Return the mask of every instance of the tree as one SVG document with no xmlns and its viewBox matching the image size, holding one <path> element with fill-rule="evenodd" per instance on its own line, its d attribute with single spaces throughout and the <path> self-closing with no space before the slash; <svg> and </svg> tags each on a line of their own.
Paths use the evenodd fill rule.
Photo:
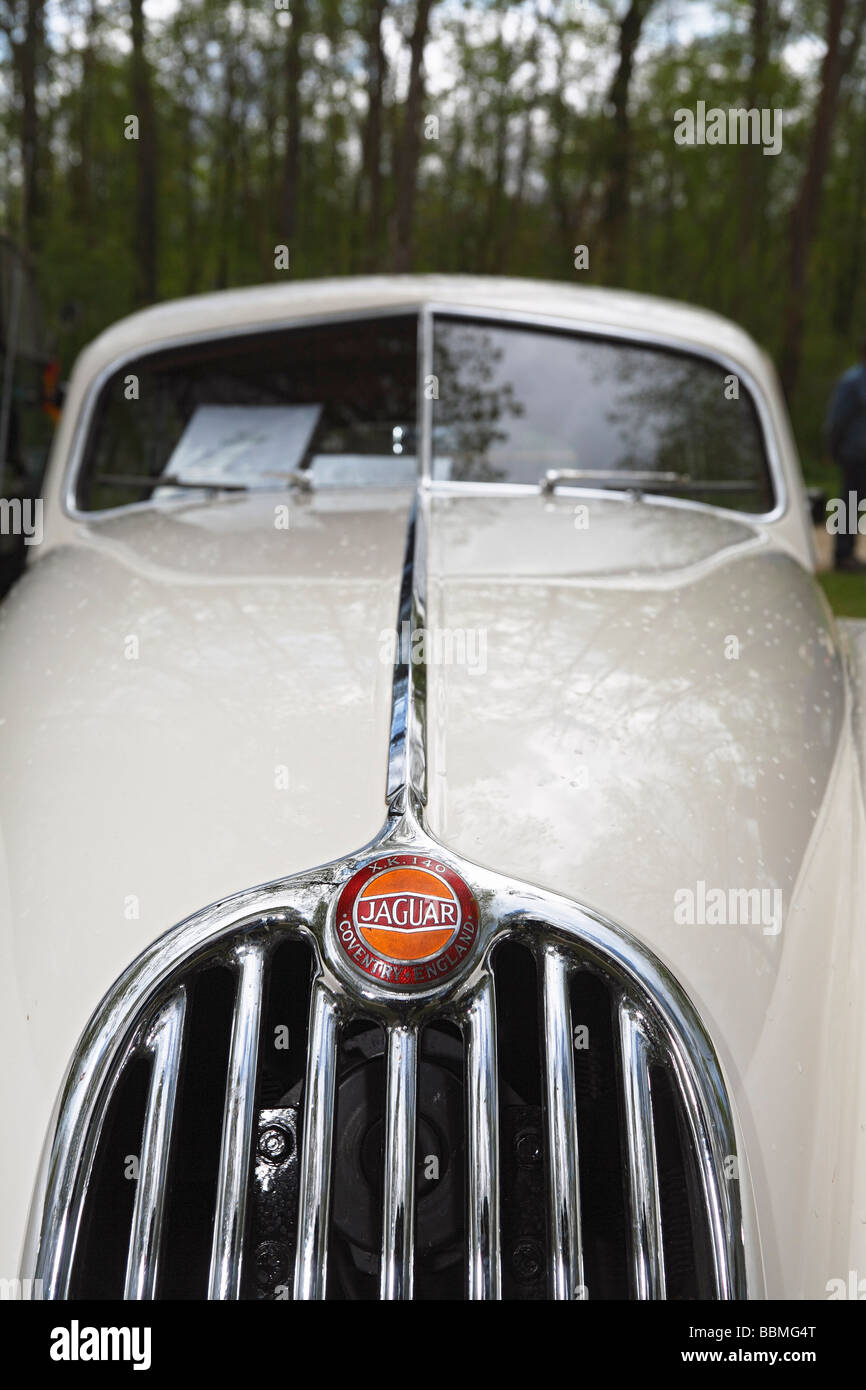
<svg viewBox="0 0 866 1390">
<path fill-rule="evenodd" d="M 288 245 L 296 233 L 299 190 L 301 136 L 301 45 L 307 21 L 307 9 L 306 0 L 294 0 L 292 8 L 292 22 L 289 30 L 286 48 L 285 75 L 285 104 L 287 127 L 282 193 L 282 236 Z"/>
<path fill-rule="evenodd" d="M 75 221 L 83 228 L 86 242 L 92 247 L 95 229 L 91 206 L 92 192 L 92 161 L 93 127 L 95 94 L 94 90 L 96 61 L 95 48 L 100 20 L 98 0 L 90 0 L 85 19 L 85 42 L 81 57 L 80 82 L 75 95 L 77 110 L 73 129 L 77 138 L 78 158 L 71 171 L 71 189 Z"/>
<path fill-rule="evenodd" d="M 424 96 L 423 56 L 428 34 L 430 15 L 434 0 L 417 0 L 414 24 L 410 44 L 410 63 L 409 82 L 395 164 L 396 186 L 392 229 L 391 258 L 392 268 L 396 271 L 406 271 L 412 266 L 414 222 L 418 166 L 420 155 L 420 121 Z"/>
<path fill-rule="evenodd" d="M 0 26 L 9 46 L 13 62 L 19 107 L 18 136 L 23 176 L 20 219 L 20 238 L 24 251 L 37 251 L 40 243 L 44 177 L 43 160 L 45 145 L 39 107 L 37 87 L 45 57 L 45 0 L 24 0 L 23 7 L 15 0 L 4 0 L 0 14 Z"/>
<path fill-rule="evenodd" d="M 628 108 L 635 52 L 644 22 L 654 0 L 631 0 L 619 26 L 617 65 L 607 97 L 607 105 L 610 109 L 613 131 L 608 154 L 608 171 L 600 229 L 599 253 L 605 279 L 613 283 L 623 281 L 627 250 L 627 226 L 630 186 L 632 134 Z"/>
<path fill-rule="evenodd" d="M 370 0 L 365 7 L 366 82 L 367 108 L 362 137 L 362 158 L 359 202 L 364 225 L 362 235 L 365 239 L 365 249 L 361 259 L 367 269 L 376 267 L 381 242 L 383 183 L 382 156 L 382 122 L 387 61 L 383 41 L 383 23 L 387 7 L 387 0 Z"/>
<path fill-rule="evenodd" d="M 846 43 L 843 39 L 843 21 L 846 15 L 846 0 L 828 0 L 825 52 L 822 64 L 820 86 L 806 164 L 791 215 L 789 234 L 789 274 L 784 314 L 780 374 L 787 397 L 791 401 L 797 382 L 801 363 L 810 253 L 819 222 L 822 196 L 842 80 L 853 64 L 861 41 L 866 13 L 866 0 L 856 0 L 848 12 L 853 24 Z"/>
<path fill-rule="evenodd" d="M 772 14 L 771 0 L 753 0 L 749 26 L 750 46 L 748 77 L 746 87 L 746 108 L 761 109 L 772 105 L 767 89 L 770 58 Z M 747 145 L 744 150 L 744 173 L 741 212 L 740 238 L 744 260 L 748 258 L 755 242 L 756 232 L 763 220 L 765 182 L 763 164 L 763 151 L 759 145 Z"/>
<path fill-rule="evenodd" d="M 154 103 L 149 65 L 145 52 L 145 29 L 143 13 L 143 0 L 130 0 L 132 38 L 131 71 L 132 113 L 138 117 L 140 138 L 134 142 L 136 153 L 136 190 L 134 211 L 133 242 L 137 267 L 137 281 L 134 296 L 138 303 L 147 303 L 157 299 L 158 225 L 157 152 Z"/>
</svg>

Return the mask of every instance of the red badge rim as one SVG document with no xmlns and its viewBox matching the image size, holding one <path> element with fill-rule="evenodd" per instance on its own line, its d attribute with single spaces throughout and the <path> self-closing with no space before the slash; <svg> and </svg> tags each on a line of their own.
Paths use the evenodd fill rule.
<svg viewBox="0 0 866 1390">
<path fill-rule="evenodd" d="M 462 965 L 474 946 L 478 925 L 478 910 L 476 900 L 463 878 L 447 864 L 431 855 L 403 852 L 377 856 L 366 863 L 353 874 L 343 887 L 337 901 L 335 924 L 337 940 L 343 954 L 351 964 L 377 983 L 395 989 L 431 988 L 447 978 Z M 399 961 L 378 951 L 360 936 L 354 921 L 353 911 L 357 898 L 370 881 L 384 871 L 399 868 L 412 868 L 438 875 L 451 889 L 460 905 L 461 921 L 452 940 L 435 954 L 422 961 Z"/>
</svg>

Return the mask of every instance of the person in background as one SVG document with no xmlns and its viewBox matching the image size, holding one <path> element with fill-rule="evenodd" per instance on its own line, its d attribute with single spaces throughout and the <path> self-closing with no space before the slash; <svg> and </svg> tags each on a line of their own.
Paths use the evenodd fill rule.
<svg viewBox="0 0 866 1390">
<path fill-rule="evenodd" d="M 848 525 L 835 535 L 835 567 L 839 570 L 866 573 L 866 565 L 855 557 L 859 515 L 859 502 L 866 499 L 866 338 L 861 344 L 861 362 L 844 373 L 837 383 L 830 404 L 825 429 L 831 456 L 842 472 L 843 494 Z"/>
</svg>

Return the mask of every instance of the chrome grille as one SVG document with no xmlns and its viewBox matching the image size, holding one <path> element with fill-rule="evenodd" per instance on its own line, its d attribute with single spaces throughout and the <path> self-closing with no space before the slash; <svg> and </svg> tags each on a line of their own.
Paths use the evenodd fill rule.
<svg viewBox="0 0 866 1390">
<path fill-rule="evenodd" d="M 142 1299 L 176 1295 L 176 1270 L 187 1270 L 186 1294 L 212 1298 L 436 1297 L 436 1279 L 416 1282 L 416 1190 L 425 1155 L 415 1153 L 420 1124 L 441 1130 L 441 1117 L 419 1115 L 418 1081 L 425 1030 L 455 1025 L 460 1031 L 461 1126 L 448 1140 L 460 1156 L 465 1203 L 459 1245 L 462 1297 L 613 1298 L 663 1299 L 674 1262 L 678 1297 L 744 1297 L 747 1291 L 738 1179 L 726 1175 L 737 1146 L 712 1048 L 683 999 L 654 980 L 622 934 L 619 954 L 605 949 L 609 928 L 572 908 L 569 923 L 522 912 L 501 914 L 489 925 L 484 961 L 464 985 L 433 1001 L 375 1000 L 337 986 L 310 920 L 288 911 L 265 914 L 207 935 L 194 950 L 183 949 L 190 926 L 178 928 L 148 953 L 163 962 L 156 976 L 146 956 L 127 972 L 148 982 L 134 999 L 125 976 L 95 1017 L 87 1036 L 101 1038 L 113 1030 L 110 1058 L 76 1060 L 58 1130 L 36 1268 L 48 1297 L 96 1295 Z M 385 1079 L 383 1115 L 367 1115 L 368 1131 L 381 1121 L 380 1167 L 370 1193 L 378 1215 L 379 1256 L 347 1293 L 345 1242 L 332 1222 L 341 1149 L 348 1141 L 338 1122 L 339 1048 L 363 1021 L 380 1030 Z M 298 997 L 288 1005 L 272 991 L 273 961 L 286 939 L 305 943 L 312 969 L 295 973 L 309 1013 L 304 1078 L 286 1098 L 268 1095 L 263 1021 L 299 1011 Z M 219 1137 L 206 1215 L 208 1256 L 203 1262 L 204 1234 L 179 1228 L 175 1207 L 188 1201 L 181 1175 L 192 1140 L 185 1110 L 200 1098 L 188 1054 L 203 1052 L 202 1030 L 221 1064 L 208 1083 L 210 1105 L 220 1108 Z M 297 1143 L 297 1181 L 270 1199 L 270 1229 L 294 1234 L 275 1243 L 258 1219 L 257 1134 L 282 1125 Z M 103 1151 L 129 1071 L 143 1059 L 149 1069 L 146 1087 L 139 1082 L 127 1133 L 140 1134 L 132 1211 L 118 1209 L 119 1162 L 131 1155 L 114 1152 L 108 1176 Z M 509 1006 L 510 976 L 499 967 L 502 949 L 522 952 L 539 988 L 534 1017 L 522 999 L 507 1027 L 534 1060 L 513 1076 L 497 1035 Z M 534 1214 L 543 1202 L 546 1230 L 533 1228 L 514 1175 L 511 1112 L 533 1117 L 539 1133 Z M 115 1260 L 113 1287 L 88 1251 L 88 1230 L 106 1208 L 115 1211 L 127 1257 L 122 1274 Z M 573 990 L 589 978 L 597 984 L 597 1015 L 613 1040 L 597 1053 L 576 1045 Z M 663 1077 L 677 1122 L 664 1130 L 690 1183 L 666 1205 L 657 1132 Z M 232 1010 L 214 1026 L 195 1006 L 202 979 L 228 968 L 232 978 Z M 581 1098 L 606 1086 L 614 1139 L 601 1154 Z M 617 1154 L 616 1179 L 604 1200 L 598 1199 L 599 1164 L 610 1177 L 611 1154 Z M 690 1232 L 686 1260 L 668 1237 L 685 1223 Z"/>
</svg>

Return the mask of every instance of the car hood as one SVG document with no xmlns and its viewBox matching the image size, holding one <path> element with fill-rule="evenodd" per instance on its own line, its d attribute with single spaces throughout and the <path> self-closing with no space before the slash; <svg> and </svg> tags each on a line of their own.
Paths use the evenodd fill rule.
<svg viewBox="0 0 866 1390">
<path fill-rule="evenodd" d="M 837 771 L 846 736 L 845 681 L 831 619 L 813 579 L 760 528 L 695 507 L 650 500 L 462 494 L 427 498 L 427 617 L 428 812 L 431 831 L 467 858 L 573 897 L 626 924 L 677 972 L 715 1035 L 749 1131 L 761 1127 L 755 1111 L 772 1104 L 785 1065 L 805 1107 L 813 1102 L 805 1079 L 776 1055 L 781 1030 L 794 1026 L 781 981 L 814 969 L 814 918 L 805 877 L 817 823 L 851 814 L 853 783 Z M 11 987 L 31 1040 L 21 1072 L 33 1089 L 53 1097 L 79 1032 L 103 991 L 145 944 L 192 911 L 234 891 L 349 853 L 374 836 L 383 819 L 395 620 L 411 498 L 400 491 L 280 500 L 262 495 L 137 510 L 79 528 L 75 542 L 54 547 L 29 570 L 0 611 L 0 778 Z M 741 926 L 679 919 L 714 889 L 763 890 L 782 917 Z M 837 862 L 820 869 L 838 887 L 824 905 L 828 922 L 842 913 Z M 808 1009 L 821 1013 L 829 1001 L 812 993 Z"/>
</svg>

